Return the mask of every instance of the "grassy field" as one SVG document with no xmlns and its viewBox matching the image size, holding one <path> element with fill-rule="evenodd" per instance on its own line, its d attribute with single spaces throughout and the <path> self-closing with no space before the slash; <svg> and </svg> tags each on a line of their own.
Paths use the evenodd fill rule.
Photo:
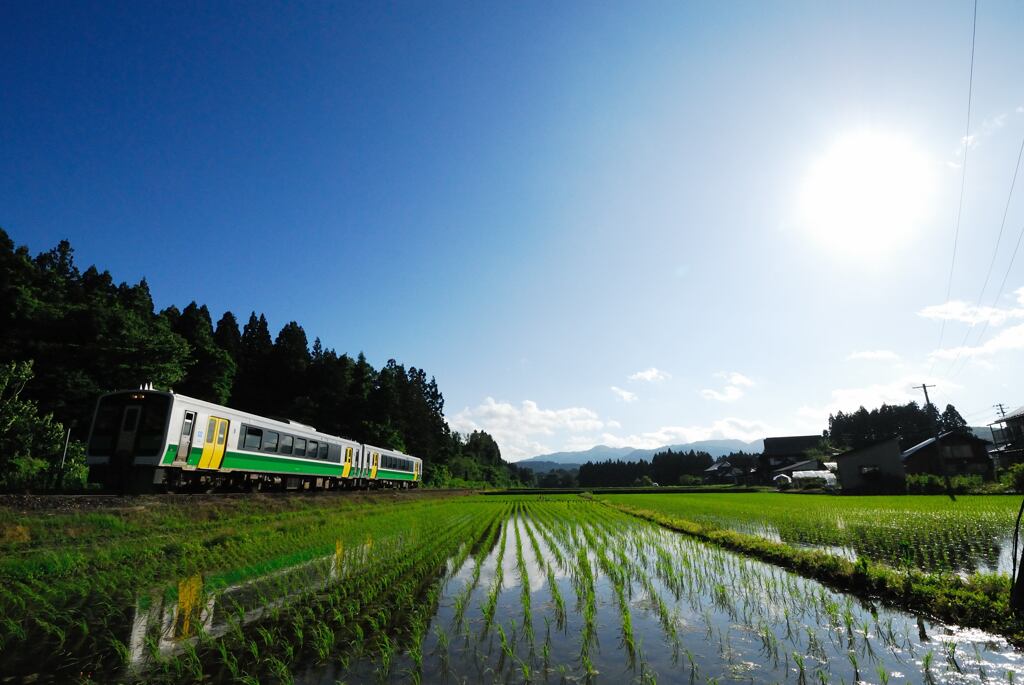
<svg viewBox="0 0 1024 685">
<path fill-rule="evenodd" d="M 818 682 L 1008 682 L 1019 654 L 997 635 L 962 630 L 895 607 L 944 608 L 962 622 L 1016 635 L 998 600 L 953 578 L 901 574 L 840 560 L 818 551 L 795 550 L 791 559 L 777 551 L 789 546 L 740 533 L 693 527 L 667 515 L 656 523 L 577 495 L 483 497 L 421 494 L 336 497 L 138 498 L 107 506 L 72 511 L 0 509 L 0 673 L 16 682 L 229 682 L 233 683 L 436 682 Z M 701 495 L 632 495 L 615 506 L 715 509 L 714 498 L 700 505 Z M 802 502 L 811 510 L 812 498 L 765 495 L 763 502 Z M 722 499 L 755 507 L 757 495 L 722 495 Z M 921 500 L 913 507 L 942 510 Z M 992 592 L 1005 594 L 1005 578 Z"/>
<path fill-rule="evenodd" d="M 1020 501 L 1018 496 L 958 496 L 955 501 L 943 496 L 855 497 L 825 495 L 797 495 L 774 493 L 742 493 L 723 495 L 695 493 L 686 495 L 596 495 L 601 500 L 656 511 L 697 523 L 781 541 L 794 546 L 819 548 L 851 558 L 863 557 L 899 568 L 911 567 L 924 571 L 1010 571 L 1009 542 Z"/>
</svg>

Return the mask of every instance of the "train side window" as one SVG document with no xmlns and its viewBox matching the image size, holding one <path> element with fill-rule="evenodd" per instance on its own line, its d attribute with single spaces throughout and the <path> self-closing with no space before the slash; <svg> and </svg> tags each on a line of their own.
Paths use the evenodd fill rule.
<svg viewBox="0 0 1024 685">
<path fill-rule="evenodd" d="M 255 428 L 250 426 L 246 426 L 243 448 L 249 450 L 258 450 L 261 448 L 263 433 L 262 429 Z"/>
<path fill-rule="evenodd" d="M 307 458 L 318 458 L 318 442 L 316 441 L 310 440 L 308 444 L 307 451 Z"/>
<path fill-rule="evenodd" d="M 282 435 L 280 441 L 279 450 L 278 448 L 279 453 L 284 454 L 292 454 L 293 448 L 293 437 L 290 435 Z"/>
<path fill-rule="evenodd" d="M 195 412 L 189 411 L 185 411 L 184 418 L 181 434 L 183 436 L 191 436 L 195 417 Z"/>
<path fill-rule="evenodd" d="M 279 439 L 279 434 L 275 432 L 266 431 L 264 435 L 262 449 L 269 452 L 276 452 L 278 447 Z"/>
<path fill-rule="evenodd" d="M 300 457 L 305 456 L 306 450 L 306 440 L 301 438 L 296 438 L 295 441 L 293 454 Z"/>
<path fill-rule="evenodd" d="M 329 448 L 327 443 L 320 443 L 318 448 L 318 452 L 317 457 L 322 460 L 327 460 Z"/>
</svg>

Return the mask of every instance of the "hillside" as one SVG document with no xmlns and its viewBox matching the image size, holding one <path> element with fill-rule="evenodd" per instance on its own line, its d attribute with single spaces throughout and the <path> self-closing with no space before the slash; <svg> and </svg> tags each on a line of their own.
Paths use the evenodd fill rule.
<svg viewBox="0 0 1024 685">
<path fill-rule="evenodd" d="M 588 462 L 596 463 L 614 460 L 632 461 L 649 460 L 656 453 L 670 449 L 676 452 L 701 451 L 709 453 L 713 457 L 720 457 L 735 452 L 760 453 L 763 449 L 763 440 L 748 442 L 729 439 L 699 441 L 688 443 L 667 445 L 652 449 L 638 449 L 630 447 L 612 447 L 601 445 L 582 451 L 559 452 L 541 455 L 517 462 L 517 466 L 530 468 L 539 471 L 547 471 L 553 468 L 572 468 Z"/>
</svg>

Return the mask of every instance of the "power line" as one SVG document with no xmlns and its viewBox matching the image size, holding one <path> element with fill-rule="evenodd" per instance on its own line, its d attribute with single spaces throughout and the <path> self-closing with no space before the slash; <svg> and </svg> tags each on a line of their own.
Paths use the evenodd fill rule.
<svg viewBox="0 0 1024 685">
<path fill-rule="evenodd" d="M 963 155 L 962 176 L 959 201 L 954 226 L 954 238 L 952 255 L 948 279 L 946 296 L 944 301 L 948 302 L 950 297 L 957 252 L 958 238 L 965 195 L 968 155 L 970 136 L 970 128 L 975 50 L 977 7 L 977 0 L 975 0 L 973 14 L 970 67 L 969 74 L 969 85 L 967 103 L 966 131 L 963 140 Z M 944 336 L 946 320 L 942 319 L 938 349 L 941 349 Z"/>
<path fill-rule="evenodd" d="M 1003 278 L 998 292 L 993 300 L 993 306 L 997 303 L 1003 292 L 1022 242 L 1024 239 L 1024 226 L 1022 224 L 1015 247 Z M 980 346 L 989 326 L 989 321 L 986 319 L 976 341 L 974 346 Z M 966 365 L 965 361 L 956 375 L 960 373 Z"/>
<path fill-rule="evenodd" d="M 983 285 L 976 302 L 976 308 L 980 308 L 981 303 L 997 259 L 999 249 L 1014 191 L 1021 164 L 1022 157 L 1024 157 L 1024 137 L 1023 137 L 1014 169 L 1008 195 L 998 233 L 994 251 Z M 969 326 L 960 345 L 957 350 L 957 354 L 947 370 L 947 375 L 952 372 L 960 358 L 963 350 L 966 345 L 972 329 Z"/>
</svg>

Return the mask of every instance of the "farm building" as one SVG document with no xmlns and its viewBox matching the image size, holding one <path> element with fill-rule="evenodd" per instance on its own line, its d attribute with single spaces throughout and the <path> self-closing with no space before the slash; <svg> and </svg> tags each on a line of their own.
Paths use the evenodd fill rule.
<svg viewBox="0 0 1024 685">
<path fill-rule="evenodd" d="M 993 436 L 997 445 L 1001 446 L 1018 447 L 1024 447 L 1024 407 L 1021 407 L 1005 415 L 999 420 L 989 425 L 993 432 Z"/>
<path fill-rule="evenodd" d="M 727 484 L 725 483 L 738 484 L 743 480 L 744 470 L 731 464 L 727 461 L 719 461 L 704 470 L 704 482 L 710 484 Z"/>
<path fill-rule="evenodd" d="M 1000 420 L 988 425 L 993 430 L 993 437 L 995 444 L 990 450 L 990 454 L 996 462 L 996 468 L 1003 469 L 1017 463 L 1024 463 L 1024 407 L 1021 407 L 1003 416 Z"/>
<path fill-rule="evenodd" d="M 823 462 L 818 459 L 806 459 L 772 470 L 771 477 L 773 482 L 778 476 L 783 475 L 791 477 L 795 471 L 819 471 L 825 468 Z"/>
<path fill-rule="evenodd" d="M 991 478 L 993 474 L 992 462 L 987 451 L 988 441 L 965 433 L 946 432 L 935 438 L 930 438 L 910 448 L 902 453 L 902 460 L 906 474 L 915 474 L 926 473 L 940 475 L 979 475 L 985 478 Z M 941 470 L 944 461 L 945 473 Z"/>
<path fill-rule="evenodd" d="M 758 470 L 762 481 L 769 482 L 776 474 L 775 472 L 788 466 L 807 460 L 806 453 L 811 450 L 817 448 L 822 438 L 818 435 L 803 436 L 769 437 L 764 439 L 764 446 L 763 451 L 759 458 Z"/>
<path fill-rule="evenodd" d="M 904 492 L 906 485 L 906 475 L 898 440 L 891 439 L 876 444 L 849 451 L 839 455 L 835 458 L 837 465 L 837 474 L 840 486 L 845 493 L 863 493 Z"/>
</svg>

